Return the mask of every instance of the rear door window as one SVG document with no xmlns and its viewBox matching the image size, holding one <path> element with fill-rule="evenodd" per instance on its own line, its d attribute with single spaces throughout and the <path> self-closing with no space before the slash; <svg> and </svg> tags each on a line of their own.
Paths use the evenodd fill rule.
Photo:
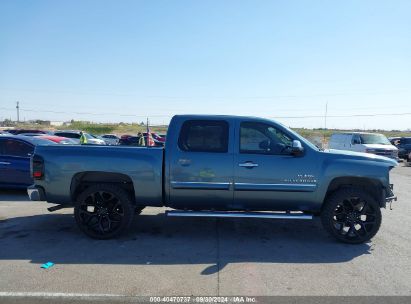
<svg viewBox="0 0 411 304">
<path fill-rule="evenodd" d="M 8 156 L 22 157 L 26 157 L 26 158 L 33 154 L 35 148 L 31 145 L 21 141 L 12 139 L 2 140 L 1 146 L 2 154 Z"/>
<path fill-rule="evenodd" d="M 191 120 L 184 122 L 182 126 L 178 143 L 180 149 L 184 151 L 193 152 L 202 152 L 225 153 L 228 151 L 228 142 L 229 126 L 227 122 L 222 120 Z"/>
</svg>

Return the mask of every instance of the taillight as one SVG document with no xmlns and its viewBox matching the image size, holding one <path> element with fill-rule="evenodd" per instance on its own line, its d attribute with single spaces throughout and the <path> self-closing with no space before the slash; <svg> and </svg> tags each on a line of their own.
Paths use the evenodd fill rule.
<svg viewBox="0 0 411 304">
<path fill-rule="evenodd" d="M 34 155 L 32 159 L 32 177 L 37 180 L 40 180 L 44 178 L 44 162 L 43 158 L 37 155 Z"/>
</svg>

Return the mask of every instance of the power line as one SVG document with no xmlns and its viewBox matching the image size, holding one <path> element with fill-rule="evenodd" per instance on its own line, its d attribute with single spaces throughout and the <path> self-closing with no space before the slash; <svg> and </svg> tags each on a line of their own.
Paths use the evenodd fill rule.
<svg viewBox="0 0 411 304">
<path fill-rule="evenodd" d="M 96 116 L 103 115 L 115 115 L 133 117 L 146 118 L 147 116 L 152 117 L 157 117 L 161 118 L 174 116 L 173 114 L 165 115 L 156 114 L 152 115 L 138 115 L 119 113 L 104 113 L 82 112 L 72 112 L 62 111 L 42 110 L 28 109 L 20 108 L 19 107 L 20 111 L 29 112 L 44 113 L 42 112 L 57 114 L 67 114 L 88 115 L 92 115 Z M 391 116 L 404 116 L 411 115 L 411 112 L 405 112 L 401 113 L 383 113 L 361 114 L 337 115 L 328 115 L 327 113 L 327 118 L 340 118 L 363 117 L 368 117 Z M 317 118 L 324 118 L 324 115 L 300 115 L 296 116 L 268 116 L 268 118 L 283 119 L 294 119 Z M 13 110 L 12 108 L 0 107 L 0 109 L 5 110 Z"/>
<path fill-rule="evenodd" d="M 119 113 L 113 112 L 104 112 L 96 113 L 95 111 L 89 112 L 91 111 L 71 112 L 67 111 L 45 110 L 39 109 L 23 108 L 22 111 L 31 112 L 42 112 L 58 114 L 67 114 L 92 115 L 114 115 L 134 117 L 137 115 Z M 306 108 L 298 107 L 292 107 L 294 108 L 287 107 L 283 108 L 276 106 L 272 107 L 272 112 L 309 112 L 307 113 L 321 111 L 322 106 Z M 377 106 L 373 105 L 372 109 L 377 110 L 392 109 L 394 106 L 397 110 L 400 109 L 409 109 L 409 105 L 403 104 L 392 104 L 389 106 Z M 350 111 L 359 110 L 370 110 L 370 107 L 350 107 L 349 109 Z M 332 110 L 340 112 L 341 111 L 347 110 L 347 107 L 334 107 L 333 105 Z M 37 106 L 45 106 L 48 108 L 57 106 L 54 104 L 40 104 L 36 103 Z M 177 108 L 166 108 L 162 107 L 163 111 L 175 112 Z M 165 117 L 169 115 L 155 115 L 161 117 Z M 141 117 L 145 117 L 145 115 L 141 115 Z M 261 112 L 266 114 L 266 111 Z"/>
<path fill-rule="evenodd" d="M 402 116 L 411 115 L 411 112 L 408 112 L 404 113 L 391 113 L 371 114 L 361 114 L 341 115 L 327 115 L 327 118 L 342 118 L 363 117 L 367 117 L 388 116 Z M 269 118 L 281 119 L 282 118 L 292 119 L 303 118 L 324 118 L 324 115 L 308 115 L 306 116 L 269 116 Z"/>
<path fill-rule="evenodd" d="M 386 91 L 340 92 L 330 93 L 308 94 L 300 94 L 268 95 L 264 96 L 260 95 L 250 96 L 237 96 L 233 95 L 221 96 L 202 96 L 200 95 L 194 96 L 160 95 L 142 95 L 131 92 L 103 92 L 64 90 L 36 89 L 12 88 L 0 88 L 0 91 L 12 91 L 35 92 L 50 94 L 86 95 L 93 96 L 100 96 L 133 97 L 152 99 L 180 99 L 184 100 L 189 99 L 205 99 L 209 100 L 222 99 L 244 99 L 251 100 L 260 99 L 269 100 L 277 98 L 299 98 L 322 97 L 352 96 L 375 95 L 394 95 L 401 94 L 410 90 L 409 88 L 397 88 L 390 91 Z"/>
<path fill-rule="evenodd" d="M 133 117 L 147 117 L 147 115 L 137 115 L 129 114 L 117 113 L 109 112 L 111 113 L 106 112 L 101 113 L 85 112 L 72 112 L 62 111 L 44 110 L 28 109 L 20 108 L 21 111 L 26 112 L 46 113 L 61 114 L 67 114 L 88 115 L 92 115 L 96 116 L 103 115 L 115 115 Z M 150 115 L 150 117 L 169 117 L 172 115 Z M 0 107 L 0 109 L 7 110 L 11 110 L 10 108 Z"/>
</svg>

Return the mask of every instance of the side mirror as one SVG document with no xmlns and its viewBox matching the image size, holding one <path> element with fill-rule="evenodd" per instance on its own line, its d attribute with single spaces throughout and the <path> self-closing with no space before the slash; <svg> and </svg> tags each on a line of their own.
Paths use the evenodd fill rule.
<svg viewBox="0 0 411 304">
<path fill-rule="evenodd" d="M 358 139 L 354 139 L 353 141 L 353 145 L 360 144 L 360 141 Z"/>
<path fill-rule="evenodd" d="M 304 149 L 300 141 L 298 140 L 293 140 L 291 148 L 291 154 L 295 156 L 303 155 Z"/>
</svg>

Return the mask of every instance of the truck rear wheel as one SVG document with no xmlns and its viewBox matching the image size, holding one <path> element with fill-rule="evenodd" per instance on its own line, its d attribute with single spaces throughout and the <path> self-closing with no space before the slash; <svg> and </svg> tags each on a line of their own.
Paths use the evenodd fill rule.
<svg viewBox="0 0 411 304">
<path fill-rule="evenodd" d="M 359 188 L 351 187 L 342 188 L 331 194 L 326 201 L 321 214 L 322 223 L 325 229 L 332 235 L 340 241 L 347 243 L 356 244 L 367 242 L 378 232 L 382 219 L 380 207 L 374 198 L 365 191 Z"/>
<path fill-rule="evenodd" d="M 84 233 L 90 237 L 97 239 L 109 239 L 119 235 L 130 226 L 133 218 L 135 208 L 133 205 L 129 195 L 125 190 L 117 186 L 108 184 L 97 184 L 91 186 L 79 195 L 74 210 L 75 219 L 78 226 Z"/>
</svg>

